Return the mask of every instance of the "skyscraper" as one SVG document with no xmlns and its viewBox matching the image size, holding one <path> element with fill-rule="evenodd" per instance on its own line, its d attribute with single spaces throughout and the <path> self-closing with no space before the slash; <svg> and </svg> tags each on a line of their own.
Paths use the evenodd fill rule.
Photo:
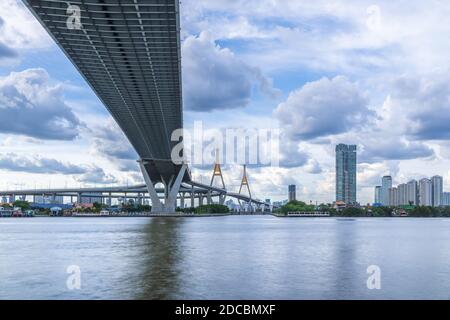
<svg viewBox="0 0 450 320">
<path fill-rule="evenodd" d="M 357 145 L 350 145 L 340 144 L 336 146 L 336 201 L 342 201 L 348 204 L 352 204 L 356 203 L 356 167 L 357 153 L 356 155 Z"/>
<path fill-rule="evenodd" d="M 389 189 L 392 188 L 392 177 L 390 176 L 385 176 L 382 178 L 381 195 L 381 202 L 383 206 L 389 206 Z"/>
<path fill-rule="evenodd" d="M 407 197 L 407 186 L 404 182 L 403 184 L 398 185 L 398 205 L 406 205 L 408 204 Z"/>
<path fill-rule="evenodd" d="M 407 198 L 406 200 L 408 205 L 417 205 L 419 204 L 418 197 L 418 186 L 417 181 L 413 179 L 407 183 Z"/>
<path fill-rule="evenodd" d="M 388 191 L 389 193 L 388 205 L 392 207 L 394 206 L 398 206 L 398 188 L 394 187 L 391 188 L 390 187 Z"/>
<path fill-rule="evenodd" d="M 288 188 L 288 200 L 289 202 L 292 201 L 296 200 L 296 186 L 294 185 L 289 185 Z"/>
<path fill-rule="evenodd" d="M 432 204 L 434 207 L 438 207 L 442 204 L 443 190 L 443 177 L 441 176 L 436 175 L 431 178 L 432 186 Z"/>
<path fill-rule="evenodd" d="M 432 197 L 433 191 L 431 179 L 424 178 L 419 181 L 419 202 L 421 206 L 432 206 Z"/>
<path fill-rule="evenodd" d="M 379 204 L 381 203 L 381 186 L 376 186 L 375 189 L 374 199 L 374 203 Z"/>
<path fill-rule="evenodd" d="M 444 192 L 443 194 L 442 201 L 442 205 L 445 206 L 450 206 L 450 192 Z"/>
</svg>

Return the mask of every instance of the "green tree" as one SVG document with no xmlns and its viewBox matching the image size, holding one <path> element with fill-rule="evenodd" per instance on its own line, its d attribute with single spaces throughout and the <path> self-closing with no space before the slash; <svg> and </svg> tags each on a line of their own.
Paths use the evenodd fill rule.
<svg viewBox="0 0 450 320">
<path fill-rule="evenodd" d="M 304 202 L 295 200 L 293 200 L 281 207 L 280 211 L 285 214 L 289 213 L 290 212 L 310 212 L 315 211 L 315 206 L 313 205 L 308 205 Z"/>
<path fill-rule="evenodd" d="M 14 207 L 18 207 L 22 209 L 22 211 L 28 210 L 30 209 L 30 205 L 28 201 L 17 200 L 15 201 L 14 201 L 13 205 Z"/>
<path fill-rule="evenodd" d="M 346 208 L 340 212 L 340 215 L 344 217 L 357 217 L 366 216 L 366 215 L 365 211 L 359 208 L 353 207 L 349 207 L 347 208 Z"/>
<path fill-rule="evenodd" d="M 417 206 L 417 207 L 413 209 L 410 213 L 410 216 L 415 217 L 430 217 L 434 216 L 434 213 L 431 207 L 425 206 Z"/>
<path fill-rule="evenodd" d="M 196 208 L 195 209 L 195 213 L 198 214 L 218 213 L 229 213 L 229 209 L 227 206 L 218 204 L 211 204 L 209 205 L 203 205 Z"/>
</svg>

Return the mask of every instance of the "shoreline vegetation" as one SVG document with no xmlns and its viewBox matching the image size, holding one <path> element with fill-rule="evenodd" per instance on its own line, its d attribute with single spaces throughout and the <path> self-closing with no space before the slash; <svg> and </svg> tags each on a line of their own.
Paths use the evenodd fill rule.
<svg viewBox="0 0 450 320">
<path fill-rule="evenodd" d="M 411 205 L 394 207 L 387 207 L 383 206 L 379 207 L 368 206 L 364 207 L 350 207 L 340 210 L 333 208 L 332 204 L 322 204 L 318 206 L 313 205 L 309 205 L 304 202 L 295 200 L 289 202 L 273 213 L 277 216 L 289 216 L 289 213 L 311 213 L 312 217 L 314 213 L 321 212 L 328 212 L 330 217 L 422 217 L 420 218 L 433 217 L 437 218 L 444 217 L 450 217 L 450 207 L 443 206 L 439 207 L 421 206 L 415 206 Z"/>
<path fill-rule="evenodd" d="M 441 218 L 450 217 L 450 207 L 409 206 L 389 207 L 374 207 L 370 206 L 362 207 L 348 207 L 341 210 L 337 210 L 330 204 L 322 204 L 317 206 L 294 200 L 289 202 L 271 213 L 265 213 L 278 217 L 346 217 L 350 218 L 363 217 L 407 217 L 430 218 Z M 227 206 L 218 204 L 203 205 L 195 208 L 177 208 L 175 213 L 167 214 L 151 213 L 151 206 L 147 205 L 131 204 L 126 204 L 119 207 L 111 207 L 97 203 L 95 203 L 89 207 L 75 207 L 71 209 L 62 210 L 58 216 L 88 217 L 113 216 L 120 217 L 171 216 L 175 217 L 202 216 L 216 216 L 248 214 L 247 212 L 231 212 Z M 44 208 L 34 207 L 29 202 L 17 200 L 12 205 L 6 204 L 1 205 L 5 209 L 19 208 L 24 212 L 34 211 L 34 216 L 38 217 L 55 216 L 49 208 Z M 101 214 L 106 211 L 107 215 Z M 255 214 L 264 214 L 260 212 Z"/>
<path fill-rule="evenodd" d="M 125 217 L 132 216 L 208 216 L 226 215 L 230 213 L 229 208 L 224 205 L 216 204 L 204 205 L 193 208 L 177 208 L 176 212 L 167 214 L 151 212 L 152 206 L 130 203 L 119 206 L 108 206 L 104 204 L 96 203 L 85 205 L 75 205 L 69 209 L 66 205 L 57 204 L 47 205 L 45 208 L 40 205 L 35 205 L 26 201 L 18 200 L 11 204 L 0 204 L 0 210 L 13 211 L 19 211 L 23 214 L 15 215 L 11 214 L 11 216 L 21 217 L 26 216 L 48 217 L 53 216 L 80 217 L 121 216 Z"/>
</svg>

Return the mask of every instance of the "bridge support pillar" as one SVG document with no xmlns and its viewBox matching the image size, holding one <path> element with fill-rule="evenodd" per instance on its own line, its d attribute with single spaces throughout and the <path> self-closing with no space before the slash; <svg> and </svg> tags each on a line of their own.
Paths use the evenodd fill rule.
<svg viewBox="0 0 450 320">
<path fill-rule="evenodd" d="M 207 194 L 207 204 L 210 205 L 212 204 L 211 191 L 208 191 Z"/>
<path fill-rule="evenodd" d="M 194 186 L 191 186 L 191 208 L 194 208 L 195 206 L 195 199 Z"/>
<path fill-rule="evenodd" d="M 144 177 L 152 203 L 152 212 L 159 213 L 175 213 L 176 209 L 177 202 L 177 198 L 181 185 L 182 181 L 187 169 L 187 165 L 183 164 L 179 173 L 175 180 L 172 178 L 170 182 L 165 185 L 166 188 L 164 197 L 165 199 L 164 203 L 161 202 L 156 191 L 155 186 L 145 168 L 143 161 L 139 161 L 140 167 Z"/>
<path fill-rule="evenodd" d="M 219 203 L 220 205 L 224 205 L 226 197 L 226 195 L 224 194 L 220 194 L 219 197 Z"/>
<path fill-rule="evenodd" d="M 180 206 L 183 210 L 185 206 L 185 192 L 182 192 L 181 195 Z"/>
</svg>

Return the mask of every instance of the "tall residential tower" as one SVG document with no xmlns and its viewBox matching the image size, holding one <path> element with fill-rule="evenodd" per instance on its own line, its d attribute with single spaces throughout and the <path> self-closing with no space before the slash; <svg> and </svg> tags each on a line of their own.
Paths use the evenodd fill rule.
<svg viewBox="0 0 450 320">
<path fill-rule="evenodd" d="M 336 201 L 341 201 L 347 204 L 352 204 L 356 203 L 356 172 L 357 153 L 356 155 L 357 145 L 350 145 L 340 144 L 336 146 Z"/>
<path fill-rule="evenodd" d="M 289 185 L 288 188 L 288 199 L 289 203 L 291 201 L 295 201 L 296 199 L 296 185 Z"/>
<path fill-rule="evenodd" d="M 392 187 L 392 177 L 390 176 L 385 176 L 382 178 L 381 195 L 381 202 L 383 206 L 389 206 L 389 189 L 393 188 Z"/>
<path fill-rule="evenodd" d="M 443 189 L 443 177 L 441 176 L 436 175 L 431 178 L 432 184 L 432 204 L 434 207 L 438 207 L 442 205 Z"/>
</svg>

